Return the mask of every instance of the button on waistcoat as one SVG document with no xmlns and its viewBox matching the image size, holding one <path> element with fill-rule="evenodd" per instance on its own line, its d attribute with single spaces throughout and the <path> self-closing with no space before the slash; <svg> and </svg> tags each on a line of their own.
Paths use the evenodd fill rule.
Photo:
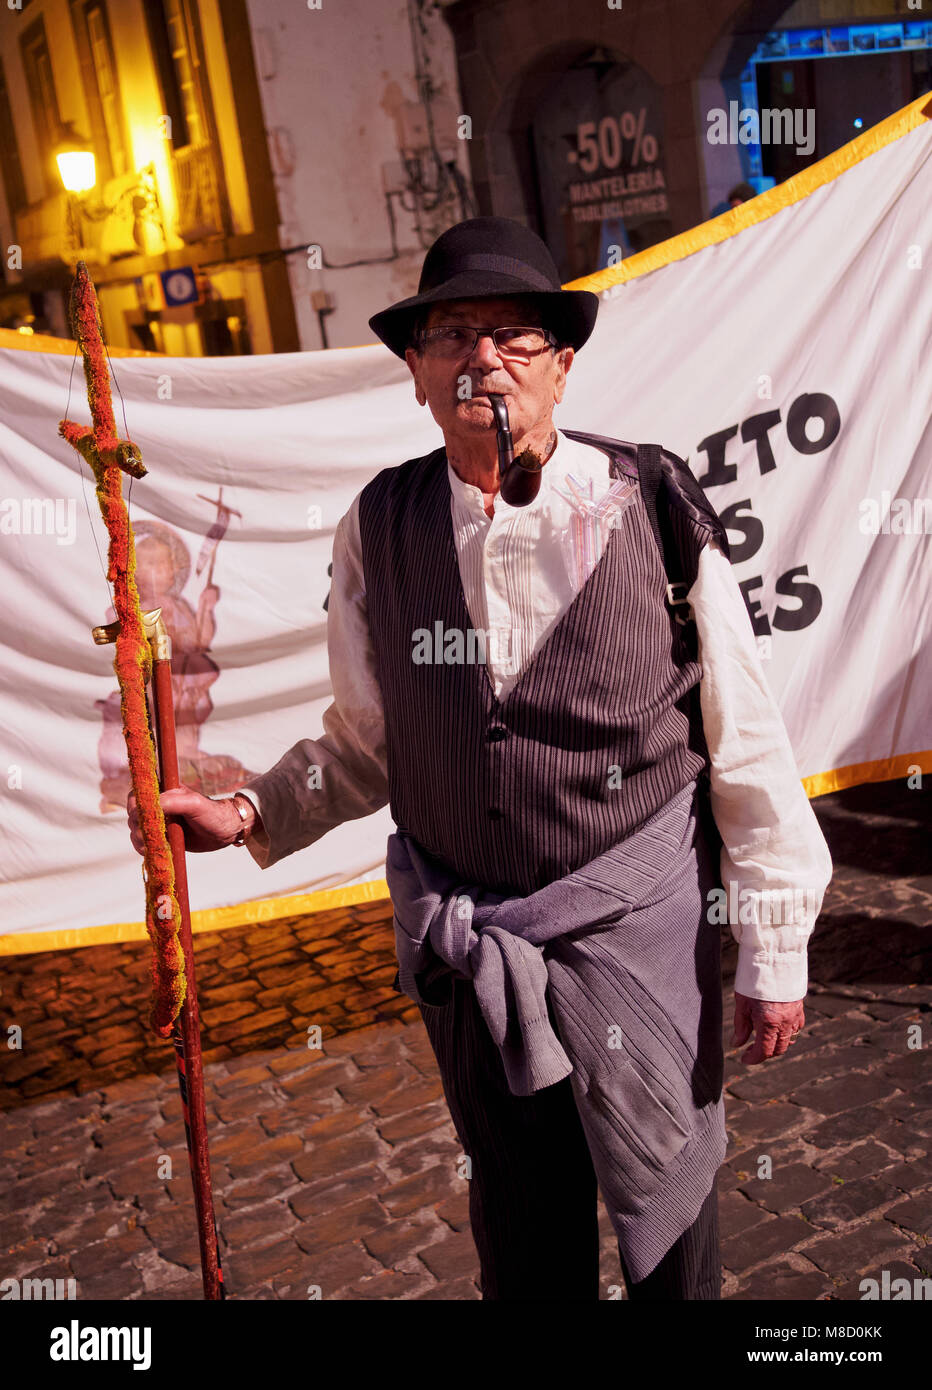
<svg viewBox="0 0 932 1390">
<path fill-rule="evenodd" d="M 484 659 L 483 637 L 471 628 L 455 547 L 445 452 L 441 450 L 379 473 L 360 495 L 360 533 L 370 629 L 384 706 L 391 813 L 397 826 L 459 873 L 495 892 L 525 895 L 573 871 L 635 831 L 708 765 L 700 718 L 694 624 L 679 625 L 666 602 L 667 575 L 639 493 L 613 529 L 600 561 L 504 697 L 497 699 Z M 689 587 L 695 578 L 699 552 L 710 534 L 698 520 L 670 511 Z M 610 453 L 611 476 L 624 476 L 622 455 Z"/>
</svg>

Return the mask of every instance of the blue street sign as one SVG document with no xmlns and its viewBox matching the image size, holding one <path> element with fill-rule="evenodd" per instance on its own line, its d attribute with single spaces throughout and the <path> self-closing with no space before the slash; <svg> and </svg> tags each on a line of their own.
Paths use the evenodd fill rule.
<svg viewBox="0 0 932 1390">
<path fill-rule="evenodd" d="M 166 306 L 177 306 L 197 302 L 199 295 L 195 273 L 192 267 L 181 267 L 161 272 L 160 274 Z"/>
</svg>

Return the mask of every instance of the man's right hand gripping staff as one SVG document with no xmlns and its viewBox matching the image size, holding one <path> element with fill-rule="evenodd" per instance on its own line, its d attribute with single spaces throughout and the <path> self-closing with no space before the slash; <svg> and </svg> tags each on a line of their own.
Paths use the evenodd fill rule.
<svg viewBox="0 0 932 1390">
<path fill-rule="evenodd" d="M 208 852 L 231 846 L 244 831 L 247 838 L 256 827 L 257 813 L 254 806 L 243 796 L 236 798 L 238 806 L 242 806 L 246 814 L 245 820 L 230 799 L 215 800 L 189 788 L 183 786 L 160 793 L 160 804 L 165 815 L 184 816 L 186 850 L 193 852 Z M 144 852 L 135 797 L 131 791 L 127 798 L 127 812 L 132 844 L 141 856 Z"/>
</svg>

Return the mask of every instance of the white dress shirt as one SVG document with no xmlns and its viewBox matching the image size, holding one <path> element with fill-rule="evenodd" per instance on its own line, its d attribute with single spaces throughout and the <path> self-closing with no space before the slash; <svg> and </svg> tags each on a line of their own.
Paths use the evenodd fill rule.
<svg viewBox="0 0 932 1390">
<path fill-rule="evenodd" d="M 728 920 L 739 950 L 735 989 L 749 997 L 777 1001 L 801 1000 L 807 991 L 807 944 L 833 871 L 829 851 L 802 784 L 780 712 L 767 684 L 747 608 L 727 557 L 713 540 L 700 553 L 697 577 L 687 597 L 699 632 L 700 709 L 711 766 L 711 810 L 723 841 L 720 872 L 729 897 L 713 920 Z M 556 448 L 544 467 L 539 495 L 527 508 L 510 507 L 496 494 L 493 517 L 486 516 L 481 489 L 462 481 L 448 463 L 453 528 L 464 595 L 473 626 L 488 632 L 488 671 L 500 698 L 513 684 L 587 578 L 628 501 L 630 485 L 610 479 L 606 454 L 558 432 Z M 296 743 L 285 759 L 321 769 L 320 783 L 295 808 L 304 844 L 313 843 L 336 825 L 374 812 L 389 803 L 384 715 L 368 624 L 357 496 L 335 530 L 328 616 L 328 653 L 334 700 L 323 715 L 324 735 Z M 257 826 L 245 843 L 261 868 L 275 861 L 275 827 Z M 262 814 L 259 794 L 246 787 L 242 791 Z"/>
</svg>

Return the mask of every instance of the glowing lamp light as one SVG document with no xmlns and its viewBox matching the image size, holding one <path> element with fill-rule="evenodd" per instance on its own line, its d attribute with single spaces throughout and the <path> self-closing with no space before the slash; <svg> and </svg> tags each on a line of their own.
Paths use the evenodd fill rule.
<svg viewBox="0 0 932 1390">
<path fill-rule="evenodd" d="M 55 156 L 64 188 L 70 193 L 81 193 L 93 188 L 96 182 L 95 156 L 92 151 L 85 149 L 65 149 Z"/>
<path fill-rule="evenodd" d="M 860 130 L 863 126 L 863 119 L 860 117 L 856 117 L 853 122 L 854 127 Z"/>
</svg>

